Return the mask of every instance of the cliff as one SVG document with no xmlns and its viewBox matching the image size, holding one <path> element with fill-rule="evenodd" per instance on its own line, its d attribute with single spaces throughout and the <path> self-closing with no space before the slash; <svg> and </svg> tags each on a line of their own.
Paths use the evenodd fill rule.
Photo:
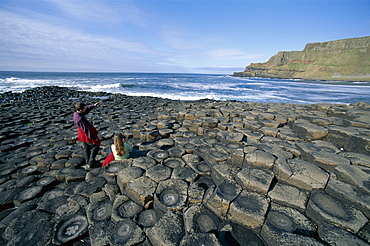
<svg viewBox="0 0 370 246">
<path fill-rule="evenodd" d="M 265 63 L 252 63 L 242 72 L 234 72 L 233 76 L 248 77 L 260 77 L 271 78 L 294 79 L 325 80 L 345 80 L 370 81 L 370 36 L 366 37 L 354 38 L 318 43 L 308 43 L 302 51 L 281 51 L 277 54 L 273 56 Z"/>
</svg>

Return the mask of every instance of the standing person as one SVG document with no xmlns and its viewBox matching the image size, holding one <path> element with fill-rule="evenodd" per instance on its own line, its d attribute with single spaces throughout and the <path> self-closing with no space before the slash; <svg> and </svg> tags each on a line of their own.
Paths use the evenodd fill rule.
<svg viewBox="0 0 370 246">
<path fill-rule="evenodd" d="M 84 150 L 84 154 L 86 162 L 85 169 L 89 169 L 95 162 L 95 158 L 99 150 L 100 142 L 97 129 L 87 120 L 85 116 L 94 108 L 101 104 L 98 102 L 90 106 L 85 106 L 87 105 L 79 101 L 75 106 L 76 111 L 73 116 L 74 120 L 74 124 L 78 131 L 78 141 L 80 141 Z"/>
<path fill-rule="evenodd" d="M 111 161 L 116 160 L 120 160 L 127 159 L 129 156 L 130 151 L 133 149 L 131 144 L 127 142 L 127 137 L 125 136 L 121 133 L 115 133 L 114 138 L 113 137 L 114 144 L 111 145 L 111 151 L 112 151 L 108 157 L 107 157 L 103 163 L 102 167 L 108 165 Z"/>
</svg>

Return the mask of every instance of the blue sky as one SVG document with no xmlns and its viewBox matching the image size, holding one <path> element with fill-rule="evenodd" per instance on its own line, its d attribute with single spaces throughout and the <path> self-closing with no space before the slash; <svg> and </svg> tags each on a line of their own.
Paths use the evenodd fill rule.
<svg viewBox="0 0 370 246">
<path fill-rule="evenodd" d="M 265 62 L 279 51 L 302 50 L 307 43 L 328 41 L 346 38 L 370 36 L 370 0 L 212 0 L 0 0 L 0 71 L 59 71 L 102 72 L 155 72 L 231 74 L 235 71 L 243 71 L 246 65 L 256 62 Z"/>
</svg>

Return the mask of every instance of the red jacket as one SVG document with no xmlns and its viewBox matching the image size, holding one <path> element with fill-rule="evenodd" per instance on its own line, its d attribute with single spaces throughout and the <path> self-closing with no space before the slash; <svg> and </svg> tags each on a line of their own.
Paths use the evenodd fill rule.
<svg viewBox="0 0 370 246">
<path fill-rule="evenodd" d="M 94 126 L 92 125 L 90 125 L 90 130 L 92 134 L 96 136 L 96 140 L 94 140 L 90 139 L 82 129 L 78 127 L 78 141 L 86 142 L 88 143 L 92 143 L 96 145 L 100 146 L 100 140 L 98 136 L 97 137 L 98 132 Z"/>
<path fill-rule="evenodd" d="M 79 113 L 75 112 L 73 118 L 74 116 L 74 124 L 78 131 L 78 141 L 80 141 L 94 144 L 100 146 L 100 140 L 98 136 L 98 132 L 96 128 L 89 122 L 87 120 L 85 116 L 87 114 L 94 108 L 93 104 L 92 106 L 87 106 L 85 112 L 81 113 Z"/>
</svg>

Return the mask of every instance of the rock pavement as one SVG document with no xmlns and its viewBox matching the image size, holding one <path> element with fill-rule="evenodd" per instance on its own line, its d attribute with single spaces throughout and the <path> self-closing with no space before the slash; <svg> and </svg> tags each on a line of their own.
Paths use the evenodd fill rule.
<svg viewBox="0 0 370 246">
<path fill-rule="evenodd" d="M 319 104 L 305 105 L 203 100 L 195 101 L 180 101 L 148 97 L 131 97 L 120 94 L 86 92 L 57 87 L 39 87 L 20 93 L 0 93 L 0 128 L 0 245 L 231 245 L 370 245 L 370 105 L 362 103 L 348 105 L 334 104 Z M 73 125 L 74 104 L 79 101 L 89 104 L 101 102 L 87 117 L 98 129 L 102 143 L 97 159 L 98 163 L 88 171 L 82 168 L 84 161 L 80 146 L 76 139 L 77 132 Z M 125 132 L 134 147 L 129 159 L 113 162 L 104 168 L 100 167 L 108 152 L 113 136 L 116 131 Z"/>
</svg>

